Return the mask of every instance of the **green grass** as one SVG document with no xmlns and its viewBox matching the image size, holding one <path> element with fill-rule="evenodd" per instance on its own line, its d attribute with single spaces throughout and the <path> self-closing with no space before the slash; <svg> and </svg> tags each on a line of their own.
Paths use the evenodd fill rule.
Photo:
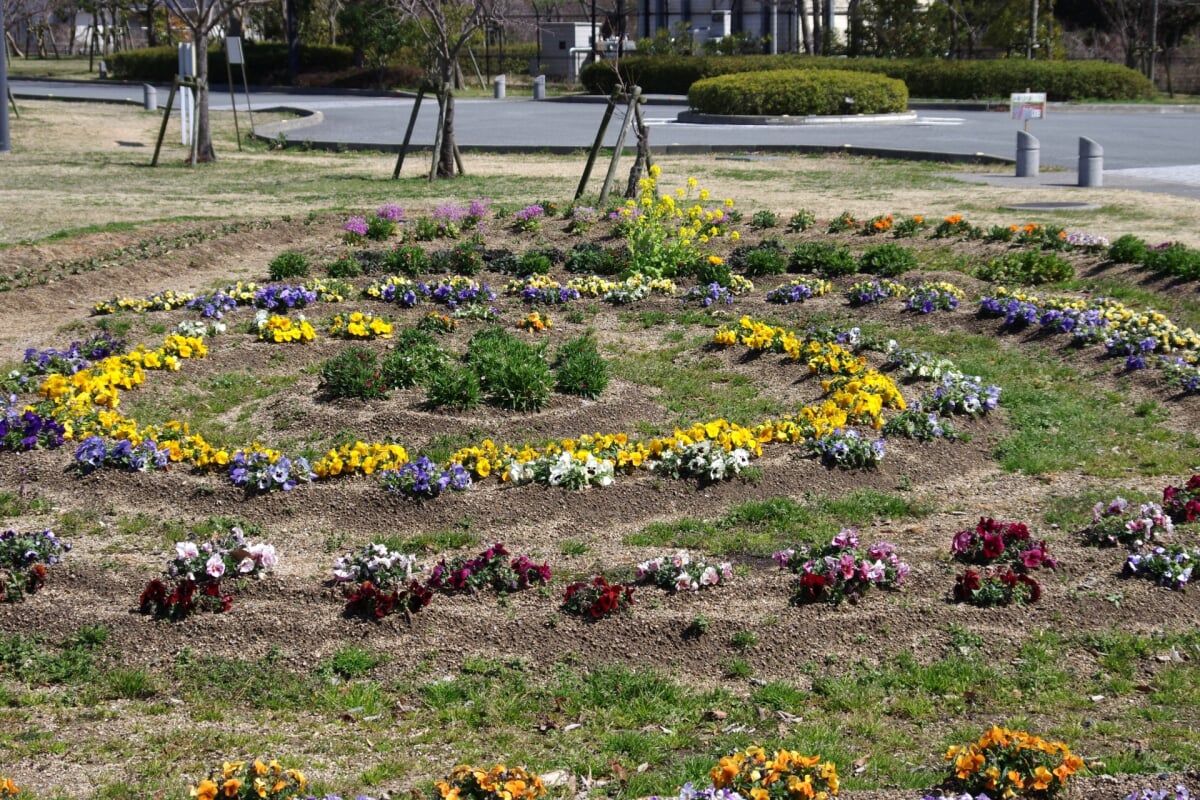
<svg viewBox="0 0 1200 800">
<path fill-rule="evenodd" d="M 287 390 L 299 379 L 299 375 L 267 375 L 236 371 L 210 377 L 195 383 L 184 380 L 165 395 L 152 396 L 136 393 L 128 400 L 129 414 L 143 424 L 162 424 L 171 420 L 187 419 L 193 433 L 200 433 L 215 447 L 241 447 L 258 438 L 259 429 L 250 423 L 251 416 L 261 401 Z"/>
<path fill-rule="evenodd" d="M 36 514 L 48 511 L 52 506 L 36 489 L 23 487 L 17 491 L 0 491 L 0 518 L 9 517 L 15 517 L 32 513 Z"/>
<path fill-rule="evenodd" d="M 704 336 L 685 343 L 671 342 L 665 337 L 660 347 L 649 350 L 622 349 L 620 359 L 608 359 L 613 376 L 659 390 L 658 401 L 674 414 L 674 424 L 687 426 L 699 420 L 722 418 L 740 424 L 749 425 L 783 413 L 783 404 L 762 395 L 754 381 L 747 376 L 723 370 L 718 358 L 702 354 L 694 360 L 684 360 L 680 358 L 683 353 L 695 353 L 709 338 Z"/>
<path fill-rule="evenodd" d="M 130 666 L 51 673 L 67 684 L 93 683 L 101 696 L 127 699 L 145 715 L 133 728 L 143 743 L 101 737 L 81 744 L 84 755 L 127 761 L 146 787 L 162 787 L 175 797 L 177 770 L 204 771 L 203 753 L 266 753 L 288 727 L 351 724 L 358 735 L 328 740 L 324 757 L 362 766 L 354 773 L 360 787 L 385 786 L 414 770 L 416 762 L 402 755 L 454 740 L 454 760 L 469 763 L 526 763 L 536 770 L 565 769 L 576 775 L 611 775 L 613 762 L 623 766 L 627 790 L 642 795 L 674 793 L 682 782 L 702 780 L 721 754 L 752 744 L 818 753 L 840 764 L 847 789 L 888 786 L 911 790 L 936 785 L 944 775 L 943 748 L 977 737 L 980 724 L 1008 724 L 1069 741 L 1073 749 L 1105 763 L 1104 771 L 1185 769 L 1200 753 L 1191 731 L 1200 694 L 1200 635 L 1193 631 L 1145 636 L 1114 630 L 1075 634 L 1033 628 L 1014 642 L 981 628 L 951 627 L 945 650 L 926 640 L 887 658 L 811 660 L 797 666 L 804 682 L 778 679 L 742 688 L 755 671 L 746 653 L 759 639 L 734 643 L 721 663 L 725 683 L 708 688 L 684 685 L 655 670 L 618 665 L 561 663 L 542 670 L 518 659 L 473 657 L 446 676 L 419 663 L 386 679 L 367 678 L 381 663 L 382 653 L 349 645 L 307 672 L 272 655 L 257 659 L 222 659 L 183 652 L 163 671 Z M 239 715 L 265 714 L 274 723 L 256 739 L 216 727 L 150 733 L 157 691 L 164 680 L 197 716 L 217 722 Z M 57 738 L 2 709 L 9 721 L 0 733 L 0 745 L 16 755 L 55 752 Z M 53 653 L 102 638 L 93 631 L 50 647 L 5 638 L 0 665 L 28 660 L 31 653 Z M 764 725 L 759 709 L 822 722 L 818 724 Z M 38 681 L 22 688 L 29 703 L 62 694 Z M 1173 649 L 1190 660 L 1161 664 L 1157 656 Z M 844 766 L 869 753 L 867 769 L 852 772 Z M 1157 743 L 1152 755 L 1133 744 L 1149 736 Z M 983 714 L 987 722 L 944 723 Z M 873 743 L 867 752 L 849 748 L 865 738 Z M 148 753 L 186 753 L 181 761 Z M 1106 696 L 1099 708 L 1091 696 Z M 726 715 L 714 724 L 714 709 Z"/>
<path fill-rule="evenodd" d="M 1136 405 L 1123 393 L 1097 391 L 1093 371 L 1114 369 L 1114 362 L 1102 360 L 1093 367 L 1085 363 L 1077 366 L 1061 360 L 1047 344 L 1018 349 L 1005 337 L 959 333 L 937 333 L 923 325 L 906 330 L 888 332 L 910 347 L 949 357 L 967 374 L 976 374 L 1001 387 L 1000 406 L 1007 416 L 1013 431 L 995 445 L 994 454 L 1003 469 L 1034 474 L 1074 470 L 1101 477 L 1120 477 L 1130 469 L 1145 475 L 1181 473 L 1200 461 L 1200 439 L 1194 433 L 1176 433 L 1161 425 L 1161 417 L 1152 413 L 1136 414 Z"/>
<path fill-rule="evenodd" d="M 624 543 L 633 546 L 684 548 L 697 550 L 717 556 L 749 555 L 767 557 L 782 548 L 798 544 L 814 544 L 825 541 L 843 527 L 865 525 L 876 519 L 918 519 L 932 510 L 923 502 L 909 497 L 867 489 L 859 489 L 837 498 L 816 497 L 800 501 L 784 498 L 750 502 L 735 506 L 724 516 L 714 520 L 685 518 L 671 522 L 653 523 L 624 537 Z"/>
</svg>

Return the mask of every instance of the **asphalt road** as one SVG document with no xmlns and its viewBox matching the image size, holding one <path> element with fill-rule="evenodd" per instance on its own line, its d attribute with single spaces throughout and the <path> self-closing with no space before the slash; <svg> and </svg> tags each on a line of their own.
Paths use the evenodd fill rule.
<svg viewBox="0 0 1200 800">
<path fill-rule="evenodd" d="M 683 124 L 676 117 L 687 108 L 678 98 L 654 98 L 644 108 L 653 147 L 725 151 L 748 151 L 784 148 L 841 148 L 901 154 L 930 153 L 967 159 L 977 154 L 1011 159 L 1015 156 L 1017 132 L 1023 125 L 1000 111 L 919 110 L 914 121 L 889 124 L 844 123 L 812 125 L 755 125 Z M 1039 140 L 1041 166 L 1076 169 L 1080 136 L 1090 137 L 1103 147 L 1105 185 L 1130 185 L 1149 181 L 1148 188 L 1200 197 L 1200 108 L 1162 106 L 1050 106 L 1045 119 L 1029 122 L 1029 131 Z M 414 105 L 412 97 L 254 91 L 250 94 L 256 133 L 272 138 L 282 132 L 290 142 L 307 142 L 315 146 L 396 150 Z M 464 148 L 555 151 L 585 149 L 592 144 L 603 112 L 603 102 L 534 101 L 527 96 L 504 99 L 459 99 L 456 104 L 457 141 Z M 106 84 L 11 80 L 15 96 L 142 103 L 142 84 Z M 422 105 L 412 141 L 416 146 L 432 145 L 437 108 L 431 98 Z M 213 110 L 230 110 L 229 94 L 214 90 L 211 101 Z M 614 117 L 604 144 L 613 145 L 624 113 L 622 108 Z M 281 123 L 277 108 L 306 112 L 306 118 Z M 166 103 L 167 87 L 158 87 L 158 103 Z M 238 97 L 239 111 L 246 111 L 245 95 Z"/>
</svg>

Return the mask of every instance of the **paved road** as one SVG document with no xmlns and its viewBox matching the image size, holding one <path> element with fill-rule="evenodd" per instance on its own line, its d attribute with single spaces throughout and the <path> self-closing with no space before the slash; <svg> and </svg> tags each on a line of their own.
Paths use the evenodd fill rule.
<svg viewBox="0 0 1200 800">
<path fill-rule="evenodd" d="M 654 148 L 737 150 L 849 146 L 860 150 L 928 152 L 968 158 L 979 153 L 1010 159 L 1015 155 L 1017 124 L 1003 111 L 920 110 L 915 120 L 903 124 L 741 125 L 683 124 L 675 120 L 687 106 L 670 98 L 658 98 L 644 108 Z M 1200 109 L 1171 107 L 1050 107 L 1046 119 L 1031 122 L 1029 130 L 1040 141 L 1042 166 L 1076 169 L 1079 137 L 1088 135 L 1103 147 L 1106 185 L 1127 185 L 1200 197 Z M 282 131 L 290 142 L 306 141 L 315 146 L 395 149 L 401 141 L 414 101 L 408 97 L 254 91 L 251 100 L 258 134 L 273 137 Z M 547 101 L 538 103 L 527 97 L 511 97 L 505 100 L 461 99 L 456 103 L 458 140 L 461 147 L 553 151 L 582 149 L 591 146 L 603 112 L 603 103 Z M 16 97 L 57 97 L 142 103 L 142 84 L 123 85 L 12 80 Z M 421 108 L 413 139 L 415 145 L 432 145 L 437 104 L 428 100 Z M 310 117 L 281 124 L 271 110 L 283 108 L 312 112 Z M 212 94 L 213 110 L 229 110 L 229 96 L 218 91 Z M 617 112 L 605 142 L 613 145 L 623 112 Z M 167 88 L 158 87 L 159 103 L 166 101 Z M 1063 184 L 1067 179 L 1059 172 L 1053 180 Z M 244 95 L 238 99 L 239 110 L 245 110 Z"/>
</svg>

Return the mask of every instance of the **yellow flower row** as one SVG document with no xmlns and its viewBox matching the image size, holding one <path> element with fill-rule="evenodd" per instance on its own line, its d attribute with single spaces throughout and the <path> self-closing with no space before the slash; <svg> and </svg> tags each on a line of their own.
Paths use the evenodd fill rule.
<svg viewBox="0 0 1200 800">
<path fill-rule="evenodd" d="M 295 321 L 286 316 L 273 315 L 258 319 L 258 335 L 260 340 L 278 343 L 291 343 L 295 342 L 304 343 L 312 342 L 317 338 L 315 329 L 302 315 Z"/>
<path fill-rule="evenodd" d="M 329 450 L 327 454 L 312 465 L 313 471 L 319 479 L 343 475 L 362 474 L 369 475 L 380 470 L 397 469 L 409 461 L 408 453 L 401 445 L 393 443 L 369 443 L 357 442 Z"/>
<path fill-rule="evenodd" d="M 1020 290 L 1008 290 L 1000 286 L 995 292 L 996 298 L 1010 298 L 1047 308 L 1061 310 L 1084 310 L 1090 308 L 1097 308 L 1109 327 L 1115 331 L 1132 333 L 1139 336 L 1149 336 L 1155 338 L 1165 352 L 1180 350 L 1200 351 L 1200 334 L 1189 327 L 1181 329 L 1167 316 L 1155 310 L 1136 311 L 1117 300 L 1109 298 L 1094 300 L 1055 296 L 1045 298 Z"/>
<path fill-rule="evenodd" d="M 336 336 L 361 339 L 390 338 L 393 332 L 393 325 L 382 317 L 360 312 L 354 312 L 346 316 L 339 314 L 332 318 L 329 327 L 329 333 Z"/>
</svg>

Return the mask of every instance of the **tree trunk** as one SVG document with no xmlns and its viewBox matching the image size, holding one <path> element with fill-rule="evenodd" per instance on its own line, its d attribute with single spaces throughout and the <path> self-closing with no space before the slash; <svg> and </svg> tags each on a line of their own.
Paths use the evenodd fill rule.
<svg viewBox="0 0 1200 800">
<path fill-rule="evenodd" d="M 811 56 L 814 53 L 812 36 L 808 14 L 807 6 L 805 0 L 798 0 L 797 9 L 797 14 L 800 21 L 803 52 Z"/>
<path fill-rule="evenodd" d="M 156 25 L 156 14 L 157 0 L 148 0 L 144 11 L 147 30 L 147 45 L 150 47 L 156 47 L 158 43 Z"/>
<path fill-rule="evenodd" d="M 300 69 L 299 38 L 299 13 L 297 0 L 285 0 L 285 26 L 288 52 L 287 63 L 289 85 L 295 85 L 298 80 Z"/>
<path fill-rule="evenodd" d="M 436 174 L 438 178 L 454 178 L 457 174 L 455 159 L 454 106 L 454 95 L 452 83 L 445 81 L 439 96 L 439 101 L 443 109 L 443 122 Z"/>
<path fill-rule="evenodd" d="M 199 85 L 197 90 L 196 149 L 198 163 L 216 162 L 216 156 L 213 146 L 209 112 L 208 65 L 208 33 L 197 36 L 195 41 L 197 70 L 197 80 Z"/>
</svg>

